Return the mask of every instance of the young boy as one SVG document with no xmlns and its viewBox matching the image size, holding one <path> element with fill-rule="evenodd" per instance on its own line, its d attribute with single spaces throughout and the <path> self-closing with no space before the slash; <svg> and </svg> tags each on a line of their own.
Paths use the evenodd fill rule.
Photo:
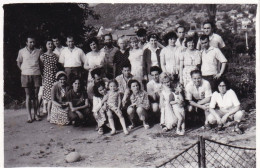
<svg viewBox="0 0 260 168">
<path fill-rule="evenodd" d="M 162 85 L 159 81 L 159 77 L 162 71 L 158 66 L 152 66 L 150 69 L 151 80 L 147 83 L 147 91 L 151 105 L 151 108 L 154 113 L 158 112 L 159 110 L 159 101 L 160 97 L 159 96 Z"/>
<path fill-rule="evenodd" d="M 117 42 L 120 49 L 115 52 L 117 53 L 115 53 L 113 62 L 114 68 L 113 67 L 114 73 L 113 71 L 114 77 L 120 76 L 119 75 L 121 74 L 123 67 L 123 65 L 130 63 L 128 59 L 129 55 L 129 49 L 126 48 L 126 39 L 122 37 L 120 37 Z"/>
<path fill-rule="evenodd" d="M 126 63 L 122 65 L 122 68 L 121 73 L 123 73 L 115 78 L 117 81 L 119 85 L 119 87 L 118 87 L 120 92 L 122 93 L 126 93 L 125 92 L 128 88 L 127 84 L 129 80 L 131 80 L 133 77 L 131 73 L 130 74 L 131 70 L 131 66 L 130 63 Z"/>
</svg>

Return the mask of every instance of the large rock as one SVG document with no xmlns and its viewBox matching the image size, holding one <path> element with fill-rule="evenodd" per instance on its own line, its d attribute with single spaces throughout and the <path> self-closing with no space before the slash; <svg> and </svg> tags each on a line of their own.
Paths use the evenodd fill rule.
<svg viewBox="0 0 260 168">
<path fill-rule="evenodd" d="M 79 161 L 81 157 L 79 153 L 77 152 L 73 152 L 69 153 L 66 157 L 66 161 L 69 163 L 75 162 Z"/>
</svg>

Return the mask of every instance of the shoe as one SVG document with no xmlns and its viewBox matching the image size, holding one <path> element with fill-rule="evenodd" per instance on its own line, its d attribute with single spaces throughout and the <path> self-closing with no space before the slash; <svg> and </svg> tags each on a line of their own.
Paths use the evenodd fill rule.
<svg viewBox="0 0 260 168">
<path fill-rule="evenodd" d="M 234 133 L 235 132 L 238 134 L 243 134 L 243 132 L 239 127 L 235 127 L 234 129 Z"/>
<path fill-rule="evenodd" d="M 129 131 L 125 130 L 124 131 L 125 135 L 129 135 Z"/>
<path fill-rule="evenodd" d="M 181 131 L 177 129 L 176 132 L 177 135 L 181 135 Z"/>
<path fill-rule="evenodd" d="M 147 124 L 143 124 L 145 129 L 146 129 L 146 130 L 150 128 L 151 127 Z"/>
<path fill-rule="evenodd" d="M 222 131 L 223 129 L 223 124 L 219 124 L 216 128 L 216 131 Z"/>
<path fill-rule="evenodd" d="M 205 124 L 203 127 L 204 130 L 207 131 L 211 130 L 211 126 L 209 124 Z"/>
<path fill-rule="evenodd" d="M 98 133 L 99 135 L 103 135 L 104 133 L 103 128 L 102 127 L 98 129 Z"/>
<path fill-rule="evenodd" d="M 131 130 L 136 126 L 133 124 L 128 127 L 129 129 L 130 130 Z"/>
<path fill-rule="evenodd" d="M 112 130 L 110 133 L 110 135 L 115 135 L 117 133 L 116 130 Z"/>
<path fill-rule="evenodd" d="M 34 120 L 31 119 L 27 120 L 27 123 L 32 123 L 33 121 Z"/>
<path fill-rule="evenodd" d="M 41 121 L 41 118 L 37 115 L 35 115 L 35 120 L 37 121 Z"/>
<path fill-rule="evenodd" d="M 168 131 L 167 127 L 163 127 L 162 130 L 163 134 L 164 133 Z"/>
</svg>

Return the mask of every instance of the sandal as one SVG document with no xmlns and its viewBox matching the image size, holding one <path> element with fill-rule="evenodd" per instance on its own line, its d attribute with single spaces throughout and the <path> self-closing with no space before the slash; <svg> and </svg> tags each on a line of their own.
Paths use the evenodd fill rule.
<svg viewBox="0 0 260 168">
<path fill-rule="evenodd" d="M 27 120 L 27 123 L 32 123 L 33 121 L 34 120 L 31 119 Z"/>
<path fill-rule="evenodd" d="M 239 127 L 235 127 L 237 128 L 234 128 L 234 132 L 236 132 L 238 134 L 243 134 L 243 132 Z"/>
<path fill-rule="evenodd" d="M 167 127 L 166 126 L 162 128 L 162 132 L 164 133 L 168 131 Z"/>
<path fill-rule="evenodd" d="M 103 128 L 99 128 L 98 130 L 98 134 L 103 135 L 104 133 Z"/>
<path fill-rule="evenodd" d="M 136 125 L 132 124 L 128 127 L 130 129 L 128 130 L 132 130 L 135 126 Z"/>
<path fill-rule="evenodd" d="M 115 135 L 117 133 L 116 130 L 112 130 L 110 133 L 110 135 Z"/>
<path fill-rule="evenodd" d="M 143 125 L 146 130 L 150 128 L 151 127 L 147 124 L 143 124 Z"/>
<path fill-rule="evenodd" d="M 203 127 L 204 130 L 207 131 L 211 130 L 211 126 L 209 124 L 205 124 Z"/>
<path fill-rule="evenodd" d="M 41 121 L 41 118 L 37 115 L 36 114 L 34 119 L 37 121 Z"/>
</svg>

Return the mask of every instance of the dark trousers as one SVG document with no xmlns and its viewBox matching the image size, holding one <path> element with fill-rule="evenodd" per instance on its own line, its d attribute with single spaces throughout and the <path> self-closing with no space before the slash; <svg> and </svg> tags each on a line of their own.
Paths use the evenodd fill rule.
<svg viewBox="0 0 260 168">
<path fill-rule="evenodd" d="M 202 76 L 202 78 L 206 80 L 210 83 L 212 91 L 215 91 L 217 89 L 215 85 L 216 81 L 216 79 L 214 79 L 213 75 L 209 75 L 211 76 Z"/>
<path fill-rule="evenodd" d="M 70 86 L 72 85 L 72 79 L 77 76 L 78 77 L 82 80 L 84 79 L 82 79 L 84 75 L 83 74 L 83 68 L 81 67 L 65 67 L 65 71 L 67 75 L 67 81 Z"/>
</svg>

